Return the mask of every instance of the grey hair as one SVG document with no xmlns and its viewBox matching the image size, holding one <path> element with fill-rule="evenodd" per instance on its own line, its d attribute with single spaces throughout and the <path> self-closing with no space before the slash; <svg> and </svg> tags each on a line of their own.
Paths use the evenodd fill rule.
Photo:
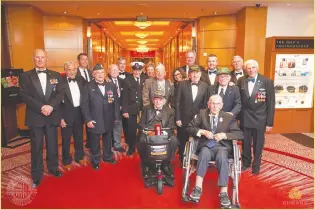
<svg viewBox="0 0 315 210">
<path fill-rule="evenodd" d="M 251 64 L 254 65 L 258 70 L 259 68 L 259 66 L 257 61 L 252 59 L 247 60 L 244 64 L 244 68 L 247 69 L 247 65 Z"/>
<path fill-rule="evenodd" d="M 244 62 L 242 57 L 238 55 L 234 55 L 236 56 L 233 56 L 232 61 L 233 63 L 234 59 L 235 59 L 239 58 L 243 64 L 243 62 Z"/>
<path fill-rule="evenodd" d="M 73 65 L 75 68 L 76 64 L 74 61 L 66 61 L 64 64 L 64 68 L 69 67 L 67 66 Z"/>
<path fill-rule="evenodd" d="M 195 58 L 196 58 L 196 51 L 192 50 L 187 50 L 189 51 L 186 51 L 185 56 L 186 58 L 188 53 L 193 53 Z"/>
<path fill-rule="evenodd" d="M 223 100 L 221 96 L 217 94 L 214 95 L 213 95 L 209 98 L 208 102 L 208 106 L 210 102 L 215 100 L 219 100 L 220 103 L 223 103 Z"/>
<path fill-rule="evenodd" d="M 161 71 L 162 69 L 165 73 L 166 70 L 164 65 L 162 64 L 164 63 L 159 62 L 155 68 L 155 70 Z"/>
</svg>

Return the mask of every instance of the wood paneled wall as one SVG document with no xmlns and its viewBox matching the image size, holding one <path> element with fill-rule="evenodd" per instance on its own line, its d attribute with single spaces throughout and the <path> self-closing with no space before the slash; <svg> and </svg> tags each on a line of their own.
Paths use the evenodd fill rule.
<svg viewBox="0 0 315 210">
<path fill-rule="evenodd" d="M 198 61 L 197 59 L 198 64 L 202 66 L 207 67 L 206 60 L 208 55 L 213 54 L 217 55 L 218 59 L 218 67 L 230 67 L 232 58 L 235 54 L 236 42 L 236 18 L 233 14 L 228 16 L 219 16 L 203 17 L 199 18 L 198 23 Z M 207 52 L 207 56 L 202 55 Z"/>
<path fill-rule="evenodd" d="M 77 55 L 83 51 L 83 22 L 82 18 L 75 17 L 57 16 L 44 16 L 44 34 L 45 48 L 48 54 L 48 67 L 53 70 L 60 72 L 64 72 L 63 66 L 66 61 L 76 61 Z"/>
<path fill-rule="evenodd" d="M 22 68 L 26 71 L 34 68 L 32 57 L 34 49 L 39 48 L 44 48 L 43 18 L 42 13 L 38 10 L 34 8 L 28 6 L 10 5 L 6 6 L 7 11 L 9 48 L 12 68 Z M 25 104 L 17 105 L 17 122 L 18 128 L 23 129 L 28 128 L 24 125 L 25 117 Z"/>
<path fill-rule="evenodd" d="M 267 19 L 267 7 L 262 7 L 258 8 L 254 7 L 245 7 L 238 13 L 236 17 L 237 23 L 237 35 L 236 39 L 237 41 L 236 50 L 236 54 L 240 55 L 245 60 L 252 59 L 256 60 L 259 64 L 259 73 L 264 74 L 264 66 L 265 50 Z"/>
</svg>

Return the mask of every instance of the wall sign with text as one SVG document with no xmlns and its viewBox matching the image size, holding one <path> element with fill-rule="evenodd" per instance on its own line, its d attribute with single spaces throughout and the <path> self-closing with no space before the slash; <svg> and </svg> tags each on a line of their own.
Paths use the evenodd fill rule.
<svg viewBox="0 0 315 210">
<path fill-rule="evenodd" d="M 313 49 L 314 47 L 314 40 L 312 39 L 277 39 L 275 41 L 275 48 L 278 49 Z"/>
<path fill-rule="evenodd" d="M 313 96 L 314 74 L 314 54 L 276 54 L 275 77 L 274 81 L 276 97 L 276 108 L 312 108 L 313 104 Z"/>
</svg>

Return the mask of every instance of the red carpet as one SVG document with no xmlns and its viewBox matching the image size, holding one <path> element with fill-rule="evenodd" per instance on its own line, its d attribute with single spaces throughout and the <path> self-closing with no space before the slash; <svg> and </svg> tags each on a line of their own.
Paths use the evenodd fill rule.
<svg viewBox="0 0 315 210">
<path fill-rule="evenodd" d="M 155 188 L 145 188 L 141 179 L 141 174 L 138 157 L 132 158 L 124 157 L 115 165 L 111 165 L 103 162 L 99 171 L 93 170 L 90 166 L 74 168 L 71 172 L 66 172 L 63 177 L 57 178 L 50 176 L 45 176 L 41 184 L 33 201 L 24 207 L 15 205 L 6 196 L 6 187 L 3 191 L 1 208 L 205 208 L 219 208 L 219 201 L 218 196 L 219 190 L 217 186 L 217 173 L 214 168 L 210 168 L 205 178 L 204 182 L 203 193 L 200 204 L 185 203 L 181 202 L 182 174 L 177 157 L 175 163 L 175 185 L 173 188 L 165 187 L 162 195 L 157 195 Z M 313 192 L 302 191 L 312 185 L 314 180 L 307 177 L 303 177 L 295 172 L 267 162 L 263 162 L 261 175 L 257 176 L 252 176 L 250 171 L 242 173 L 240 188 L 240 202 L 242 208 L 313 208 L 314 204 L 313 199 L 310 203 L 305 195 L 313 197 Z M 192 186 L 195 181 L 195 173 L 191 179 Z M 292 186 L 299 186 L 294 191 Z M 292 197 L 292 192 L 298 194 Z"/>
</svg>

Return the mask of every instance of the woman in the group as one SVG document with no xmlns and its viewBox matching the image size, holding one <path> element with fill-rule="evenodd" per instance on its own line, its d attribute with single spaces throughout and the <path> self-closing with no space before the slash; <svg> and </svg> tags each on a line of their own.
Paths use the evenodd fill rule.
<svg viewBox="0 0 315 210">
<path fill-rule="evenodd" d="M 154 78 L 155 76 L 155 70 L 153 64 L 148 64 L 146 68 L 146 73 L 149 78 Z"/>
</svg>

